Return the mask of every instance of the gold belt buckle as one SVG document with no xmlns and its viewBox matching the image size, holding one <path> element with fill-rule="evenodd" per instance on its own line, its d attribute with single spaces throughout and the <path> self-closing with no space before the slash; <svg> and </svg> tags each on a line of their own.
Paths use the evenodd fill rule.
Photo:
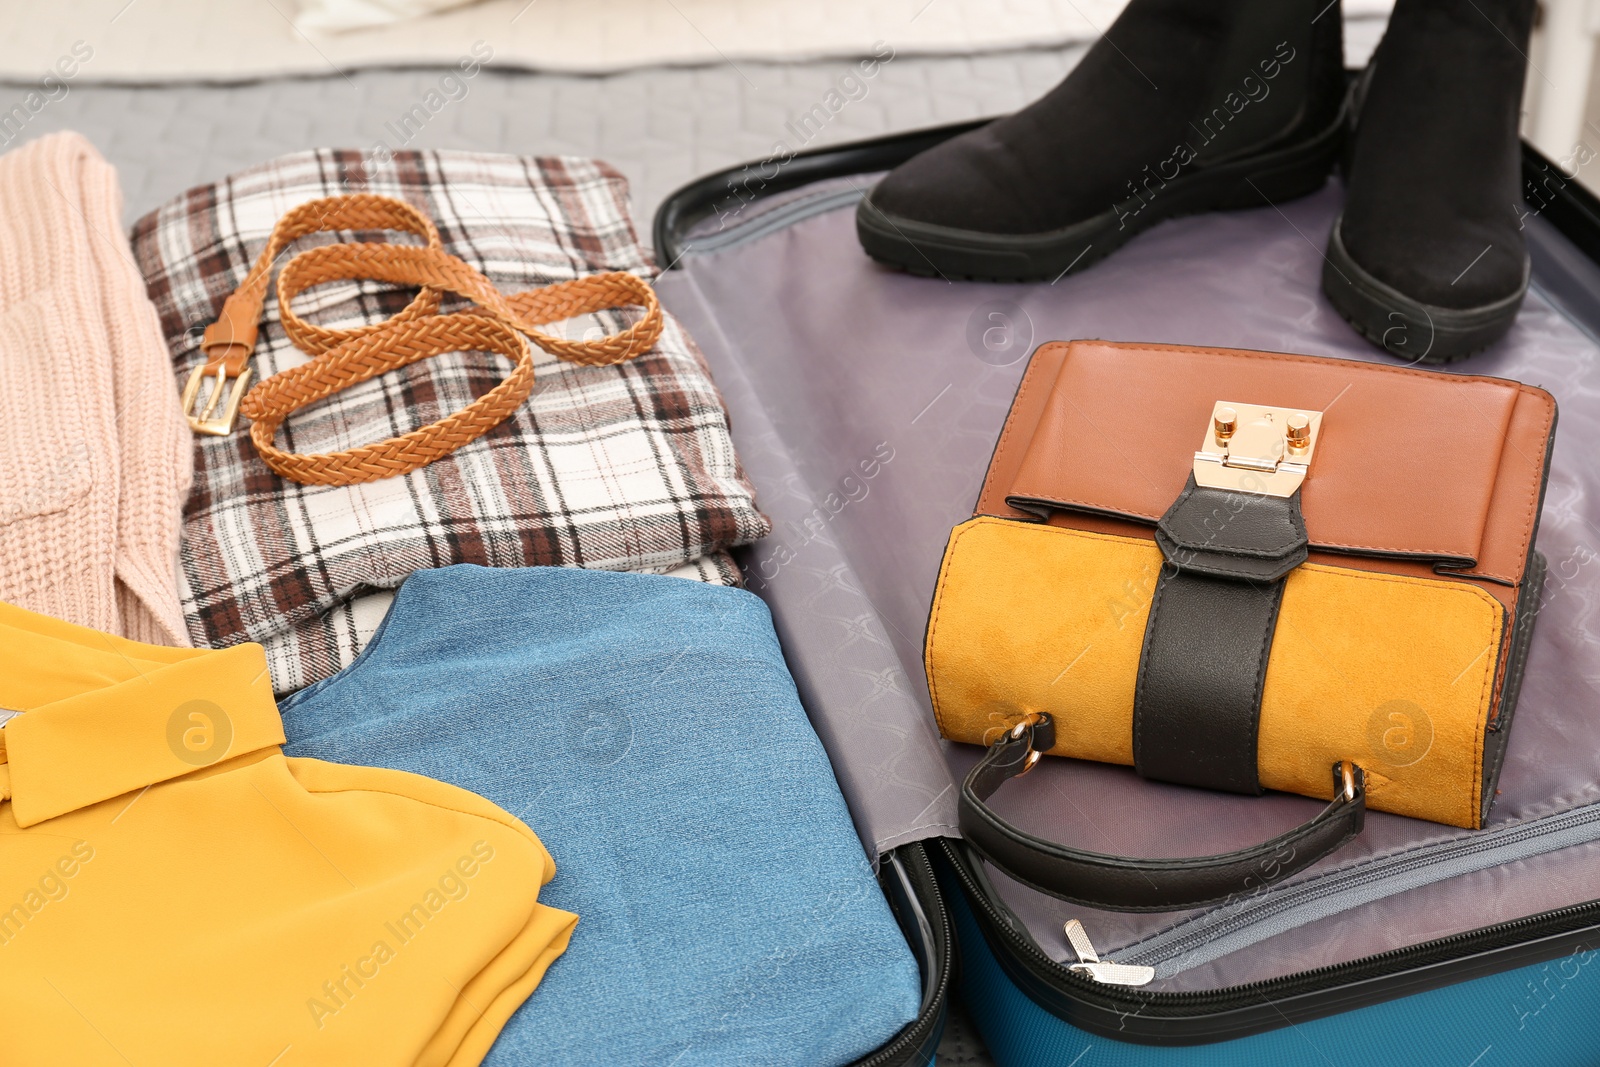
<svg viewBox="0 0 1600 1067">
<path fill-rule="evenodd" d="M 1323 415 L 1321 411 L 1217 401 L 1200 449 L 1195 452 L 1193 470 L 1197 485 L 1277 497 L 1290 497 L 1301 486 L 1315 451 Z"/>
<path fill-rule="evenodd" d="M 233 431 L 241 404 L 249 386 L 252 372 L 248 366 L 234 379 L 230 388 L 225 364 L 218 363 L 213 374 L 208 374 L 206 365 L 197 366 L 189 377 L 183 390 L 181 402 L 188 422 L 194 433 L 228 437 Z M 202 402 L 199 395 L 203 385 L 208 378 L 213 384 Z"/>
</svg>

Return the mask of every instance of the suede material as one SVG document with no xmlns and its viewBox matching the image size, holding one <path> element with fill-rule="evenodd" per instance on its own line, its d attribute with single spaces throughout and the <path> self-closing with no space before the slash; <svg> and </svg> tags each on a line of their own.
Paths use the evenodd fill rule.
<svg viewBox="0 0 1600 1067">
<path fill-rule="evenodd" d="M 1332 799 L 1329 768 L 1342 758 L 1355 761 L 1366 770 L 1368 807 L 1466 828 L 1480 826 L 1484 731 L 1492 706 L 1501 645 L 1502 608 L 1489 594 L 1471 584 L 1306 564 L 1288 576 L 1263 691 L 1257 752 L 1262 783 L 1269 788 Z"/>
<path fill-rule="evenodd" d="M 1526 253 L 1521 227 L 1519 119 L 1535 0 L 1397 0 L 1384 40 L 1375 53 L 1369 86 L 1359 112 L 1348 176 L 1348 196 L 1339 230 L 1345 247 L 1358 264 L 1376 278 L 1418 301 L 1451 309 L 1471 308 L 1513 296 L 1521 289 Z"/>
<path fill-rule="evenodd" d="M 1275 117 L 1266 126 L 1320 128 L 1338 112 L 1342 48 L 1336 6 L 1314 25 L 1312 56 L 1293 49 L 1277 54 L 1269 44 L 1247 58 L 1228 48 L 1237 21 L 1260 19 L 1261 7 L 1244 0 L 1133 0 L 1060 85 L 1025 109 L 930 149 L 891 172 L 872 192 L 873 204 L 890 214 L 959 229 L 998 234 L 1038 233 L 1065 227 L 1159 188 L 1186 161 L 1177 146 L 1189 146 L 1188 160 L 1225 155 L 1249 145 L 1192 124 L 1216 108 L 1222 108 L 1222 123 L 1261 130 L 1265 113 Z M 1323 5 L 1283 0 L 1265 8 L 1286 22 L 1272 42 L 1305 36 L 1304 22 Z M 1245 103 L 1245 92 L 1260 94 Z"/>
<path fill-rule="evenodd" d="M 983 517 L 956 526 L 948 543 L 929 620 L 925 665 L 933 707 L 942 734 L 953 740 L 986 745 L 1030 711 L 1050 712 L 1057 722 L 1055 754 L 1128 765 L 1134 764 L 1132 737 L 1135 682 L 1150 600 L 1163 559 L 1152 542 Z"/>
<path fill-rule="evenodd" d="M 1500 657 L 1502 609 L 1490 595 L 1470 584 L 1305 563 L 1288 576 L 1263 691 L 1258 744 L 1258 774 L 1264 787 L 1323 798 L 1333 795 L 1329 770 L 1339 759 L 1353 760 L 1366 770 L 1370 808 L 1467 828 L 1479 827 L 1483 742 Z M 934 711 L 944 737 L 985 745 L 1031 710 L 1050 712 L 1059 724 L 1052 754 L 1131 765 L 1134 691 L 1149 604 L 1163 559 L 1150 541 L 980 516 L 955 528 L 946 552 L 930 617 L 925 662 Z"/>
</svg>

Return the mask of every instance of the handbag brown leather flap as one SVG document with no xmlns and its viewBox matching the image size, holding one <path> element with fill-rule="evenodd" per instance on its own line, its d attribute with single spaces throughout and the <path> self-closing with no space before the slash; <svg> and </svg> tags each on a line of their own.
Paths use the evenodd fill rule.
<svg viewBox="0 0 1600 1067">
<path fill-rule="evenodd" d="M 1090 341 L 1045 344 L 1033 357 L 996 451 L 977 512 L 1036 520 L 1055 512 L 1099 514 L 1154 524 L 1183 491 L 1216 401 L 1323 411 L 1314 460 L 1300 494 L 1306 527 L 1313 550 L 1423 560 L 1479 578 L 1514 585 L 1522 578 L 1541 497 L 1556 408 L 1546 391 L 1503 379 L 1264 352 Z"/>
</svg>

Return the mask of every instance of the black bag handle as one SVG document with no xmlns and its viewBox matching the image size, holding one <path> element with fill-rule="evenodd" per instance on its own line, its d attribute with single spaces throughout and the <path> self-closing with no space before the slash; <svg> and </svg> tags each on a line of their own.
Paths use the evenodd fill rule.
<svg viewBox="0 0 1600 1067">
<path fill-rule="evenodd" d="M 1354 838 L 1363 829 L 1365 810 L 1364 774 L 1359 766 L 1346 760 L 1332 766 L 1335 799 L 1315 817 L 1297 828 L 1254 847 L 1212 856 L 1185 858 L 1131 858 L 1079 850 L 1033 836 L 1008 823 L 984 803 L 1003 783 L 1028 771 L 1055 742 L 1055 724 L 1048 714 L 1037 714 L 1019 724 L 993 744 L 964 781 L 958 803 L 960 829 L 968 844 L 1014 879 L 1050 896 L 1106 910 L 1140 912 L 1175 910 L 1215 903 L 1271 884 L 1297 873 Z"/>
</svg>

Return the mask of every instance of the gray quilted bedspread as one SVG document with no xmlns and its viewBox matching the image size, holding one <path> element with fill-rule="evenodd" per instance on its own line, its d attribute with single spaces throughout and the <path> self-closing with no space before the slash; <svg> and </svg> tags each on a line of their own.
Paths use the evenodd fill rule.
<svg viewBox="0 0 1600 1067">
<path fill-rule="evenodd" d="M 645 231 L 657 205 L 676 188 L 711 171 L 770 155 L 779 140 L 795 150 L 1014 110 L 1058 82 L 1082 52 L 1081 47 L 964 57 L 892 58 L 865 79 L 850 61 L 652 69 L 595 77 L 506 72 L 485 68 L 474 77 L 442 83 L 439 70 L 373 70 L 230 85 L 116 86 L 70 83 L 66 95 L 48 102 L 19 129 L 0 127 L 0 149 L 55 129 L 76 129 L 89 138 L 120 171 L 129 222 L 183 190 L 290 151 L 317 146 L 454 148 L 529 154 L 570 154 L 600 157 L 620 169 L 631 180 L 636 218 Z M 30 86 L 0 82 L 0 112 L 24 98 Z"/>
</svg>

